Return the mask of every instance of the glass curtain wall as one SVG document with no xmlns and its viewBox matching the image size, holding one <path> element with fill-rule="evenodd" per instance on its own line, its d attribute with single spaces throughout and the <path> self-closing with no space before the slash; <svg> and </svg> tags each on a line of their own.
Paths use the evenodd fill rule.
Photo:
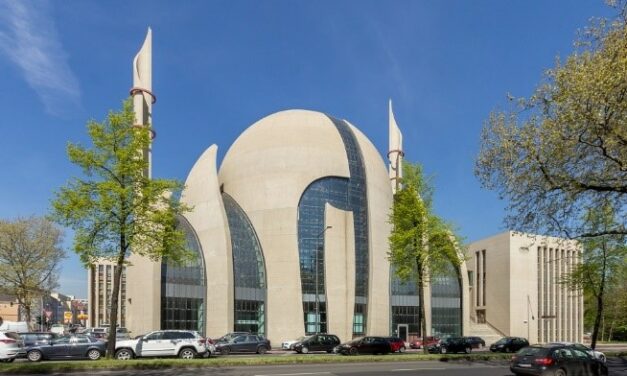
<svg viewBox="0 0 627 376">
<path fill-rule="evenodd" d="M 346 122 L 329 117 L 334 124 L 343 141 L 349 165 L 350 178 L 327 177 L 314 181 L 304 192 L 299 203 L 298 214 L 298 236 L 305 329 L 306 333 L 326 332 L 327 328 L 326 311 L 326 299 L 324 273 L 324 231 L 326 227 L 324 221 L 324 208 L 326 202 L 339 209 L 353 212 L 355 239 L 355 277 L 356 285 L 353 324 L 353 336 L 359 336 L 366 333 L 369 261 L 368 240 L 368 212 L 365 169 L 360 148 L 352 131 Z"/>
<path fill-rule="evenodd" d="M 187 247 L 195 257 L 183 265 L 173 264 L 164 259 L 161 265 L 161 329 L 176 329 L 195 330 L 204 335 L 205 331 L 206 289 L 205 267 L 203 253 L 195 232 L 185 218 L 179 216 L 177 227 L 185 233 Z"/>
<path fill-rule="evenodd" d="M 462 332 L 462 295 L 460 290 L 459 269 L 455 267 L 452 263 L 449 263 L 445 269 L 437 275 L 432 276 L 431 287 L 432 335 L 441 337 L 444 336 L 461 336 Z"/>
<path fill-rule="evenodd" d="M 222 195 L 230 231 L 233 259 L 235 296 L 234 331 L 243 331 L 265 335 L 266 329 L 266 301 L 267 291 L 265 261 L 260 243 L 252 224 L 243 210 L 229 194 L 223 193 Z"/>
<path fill-rule="evenodd" d="M 408 338 L 416 338 L 421 336 L 420 329 L 419 302 L 418 289 L 415 281 L 411 280 L 403 283 L 395 274 L 395 268 L 391 266 L 390 276 L 391 280 L 391 333 L 394 335 L 399 335 L 399 325 L 407 325 L 407 330 Z"/>
</svg>

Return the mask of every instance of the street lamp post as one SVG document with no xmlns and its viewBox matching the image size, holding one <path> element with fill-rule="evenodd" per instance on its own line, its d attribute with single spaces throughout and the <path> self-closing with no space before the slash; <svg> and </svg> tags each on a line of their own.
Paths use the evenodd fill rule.
<svg viewBox="0 0 627 376">
<path fill-rule="evenodd" d="M 315 325 L 316 323 L 315 332 L 318 333 L 320 328 L 320 323 L 319 302 L 319 288 L 318 284 L 319 280 L 318 272 L 319 254 L 320 250 L 323 250 L 324 245 L 323 244 L 316 247 L 315 256 L 315 310 L 316 318 Z M 321 237 L 327 230 L 332 228 L 332 226 L 326 226 L 324 230 L 320 232 L 317 236 L 318 244 L 320 241 Z"/>
</svg>

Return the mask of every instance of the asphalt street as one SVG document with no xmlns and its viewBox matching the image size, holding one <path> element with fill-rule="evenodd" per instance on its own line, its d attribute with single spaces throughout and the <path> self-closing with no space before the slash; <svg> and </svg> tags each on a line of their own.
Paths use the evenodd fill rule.
<svg viewBox="0 0 627 376">
<path fill-rule="evenodd" d="M 429 376 L 507 376 L 512 375 L 506 363 L 494 361 L 479 362 L 457 361 L 452 362 L 430 361 L 419 361 L 415 362 L 348 363 L 326 364 L 312 364 L 269 366 L 227 367 L 221 368 L 203 368 L 148 370 L 106 371 L 82 373 L 72 373 L 73 376 L 92 376 L 109 375 L 113 376 L 132 375 L 155 376 L 173 375 L 180 376 L 200 376 L 204 375 L 217 376 L 408 376 L 412 375 Z M 627 376 L 627 359 L 612 358 L 607 360 L 610 368 L 610 376 Z"/>
</svg>

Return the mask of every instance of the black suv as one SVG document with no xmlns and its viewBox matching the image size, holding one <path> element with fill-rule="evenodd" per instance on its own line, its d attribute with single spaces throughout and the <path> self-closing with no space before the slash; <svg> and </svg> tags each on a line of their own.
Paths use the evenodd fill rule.
<svg viewBox="0 0 627 376">
<path fill-rule="evenodd" d="M 305 338 L 300 342 L 295 343 L 293 346 L 294 351 L 301 353 L 306 354 L 312 351 L 325 351 L 331 353 L 336 346 L 340 344 L 340 340 L 336 335 L 328 334 L 317 334 Z"/>
<path fill-rule="evenodd" d="M 471 344 L 463 337 L 450 337 L 440 341 L 438 344 L 432 345 L 427 347 L 428 353 L 441 353 L 441 354 L 462 352 L 467 354 L 471 352 Z"/>
<path fill-rule="evenodd" d="M 525 338 L 515 337 L 504 337 L 490 346 L 490 352 L 515 352 L 525 347 L 529 346 L 528 342 Z"/>
</svg>

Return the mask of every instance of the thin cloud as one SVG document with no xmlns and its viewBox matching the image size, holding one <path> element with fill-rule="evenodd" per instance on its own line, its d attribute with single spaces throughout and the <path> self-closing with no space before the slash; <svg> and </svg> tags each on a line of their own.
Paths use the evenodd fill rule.
<svg viewBox="0 0 627 376">
<path fill-rule="evenodd" d="M 78 81 L 68 64 L 68 57 L 61 43 L 53 20 L 51 16 L 50 3 L 41 1 L 6 1 L 0 0 L 0 52 L 10 59 L 21 71 L 25 80 L 38 95 L 43 103 L 47 112 L 56 115 L 60 115 L 80 106 L 80 90 Z"/>
</svg>

